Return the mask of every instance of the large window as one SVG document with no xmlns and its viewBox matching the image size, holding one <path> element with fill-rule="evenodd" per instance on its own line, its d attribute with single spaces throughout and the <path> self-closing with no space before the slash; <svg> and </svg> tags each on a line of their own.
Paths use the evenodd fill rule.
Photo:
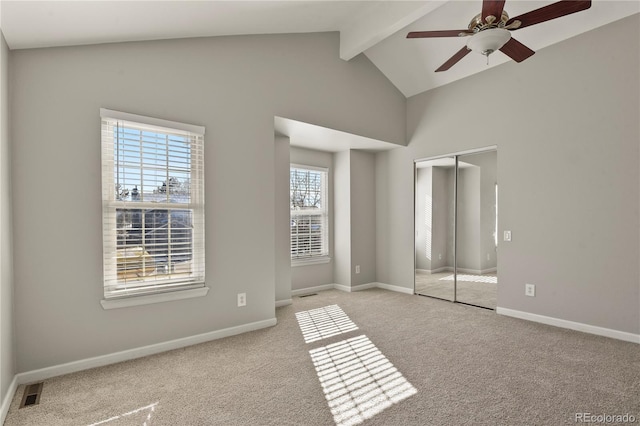
<svg viewBox="0 0 640 426">
<path fill-rule="evenodd" d="M 102 109 L 102 174 L 104 293 L 105 299 L 204 287 L 204 205 L 203 142 L 204 128 Z"/>
<path fill-rule="evenodd" d="M 290 169 L 290 200 L 291 256 L 292 261 L 319 261 L 328 260 L 329 251 L 328 244 L 327 169 L 304 166 L 292 165 Z"/>
</svg>

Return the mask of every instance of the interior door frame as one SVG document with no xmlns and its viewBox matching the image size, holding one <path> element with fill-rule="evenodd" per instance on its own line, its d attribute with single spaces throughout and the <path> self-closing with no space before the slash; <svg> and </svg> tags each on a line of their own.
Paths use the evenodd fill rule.
<svg viewBox="0 0 640 426">
<path fill-rule="evenodd" d="M 458 157 L 471 154 L 478 154 L 495 151 L 497 154 L 498 148 L 497 144 L 489 146 L 440 155 L 435 156 L 418 158 L 413 160 L 413 233 L 414 261 L 413 265 L 414 283 L 413 291 L 414 295 L 419 295 L 416 292 L 416 269 L 417 263 L 415 246 L 416 230 L 416 214 L 417 174 L 417 163 L 425 161 L 435 160 L 453 157 L 455 161 L 454 188 L 454 233 L 453 237 L 454 243 L 453 252 L 454 262 L 453 260 L 454 289 L 453 300 L 441 299 L 455 303 L 459 303 L 479 307 L 485 309 L 493 309 L 458 301 L 457 298 L 457 236 L 458 210 L 457 202 L 458 180 Z"/>
</svg>

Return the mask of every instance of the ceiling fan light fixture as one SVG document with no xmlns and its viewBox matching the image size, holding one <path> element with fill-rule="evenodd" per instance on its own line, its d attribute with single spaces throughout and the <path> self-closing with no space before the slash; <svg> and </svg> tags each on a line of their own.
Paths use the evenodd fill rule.
<svg viewBox="0 0 640 426">
<path fill-rule="evenodd" d="M 468 48 L 473 51 L 481 54 L 487 56 L 504 46 L 509 41 L 511 37 L 510 31 L 502 28 L 493 28 L 480 31 L 472 36 L 467 43 Z"/>
</svg>

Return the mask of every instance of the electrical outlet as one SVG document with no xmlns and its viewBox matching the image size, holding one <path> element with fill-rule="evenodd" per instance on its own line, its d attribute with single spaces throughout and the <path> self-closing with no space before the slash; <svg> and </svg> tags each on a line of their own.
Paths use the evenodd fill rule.
<svg viewBox="0 0 640 426">
<path fill-rule="evenodd" d="M 355 268 L 355 273 L 358 274 L 360 273 L 361 269 L 360 270 L 360 265 L 356 265 Z"/>
<path fill-rule="evenodd" d="M 438 256 L 439 260 L 443 259 L 442 258 L 442 256 L 441 252 Z"/>
<path fill-rule="evenodd" d="M 525 284 L 525 294 L 526 296 L 535 297 L 535 285 L 533 284 Z"/>
<path fill-rule="evenodd" d="M 237 306 L 240 307 L 246 306 L 246 293 L 239 293 L 237 296 Z"/>
<path fill-rule="evenodd" d="M 512 239 L 512 235 L 511 231 L 507 230 L 505 230 L 504 233 L 504 241 L 510 242 Z"/>
<path fill-rule="evenodd" d="M 491 260 L 490 255 L 490 253 L 487 253 L 487 261 L 490 261 Z"/>
</svg>

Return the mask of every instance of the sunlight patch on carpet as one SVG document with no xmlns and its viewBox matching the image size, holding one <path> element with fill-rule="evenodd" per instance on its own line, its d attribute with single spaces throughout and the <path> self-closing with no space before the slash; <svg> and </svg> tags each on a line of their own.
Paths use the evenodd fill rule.
<svg viewBox="0 0 640 426">
<path fill-rule="evenodd" d="M 328 404 L 337 426 L 349 426 L 359 424 L 381 412 L 387 408 L 417 393 L 417 391 L 366 336 L 362 335 L 312 350 L 310 354 L 327 400 Z"/>
<path fill-rule="evenodd" d="M 472 275 L 466 274 L 458 274 L 457 279 L 459 281 L 469 282 L 488 283 L 497 284 L 497 277 L 495 276 Z M 439 279 L 441 280 L 453 281 L 454 279 L 454 274 Z"/>
<path fill-rule="evenodd" d="M 342 310 L 337 304 L 306 311 L 297 312 L 296 316 L 306 344 L 309 343 L 352 331 L 359 329 Z"/>
<path fill-rule="evenodd" d="M 151 424 L 152 417 L 159 402 L 155 402 L 146 406 L 138 408 L 122 414 L 88 425 L 91 426 L 96 426 L 109 423 L 112 426 L 119 424 L 126 425 L 138 424 L 142 426 L 150 426 Z"/>
</svg>

